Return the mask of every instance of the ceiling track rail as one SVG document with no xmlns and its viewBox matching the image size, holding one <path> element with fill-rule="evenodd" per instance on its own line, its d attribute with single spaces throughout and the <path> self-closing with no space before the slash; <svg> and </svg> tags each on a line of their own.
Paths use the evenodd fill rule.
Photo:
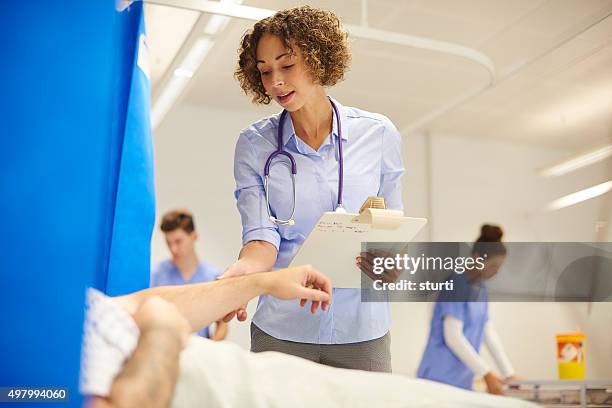
<svg viewBox="0 0 612 408">
<path fill-rule="evenodd" d="M 435 40 L 430 38 L 374 29 L 367 25 L 367 4 L 364 0 L 362 4 L 362 25 L 351 25 L 345 24 L 344 28 L 348 31 L 351 37 L 426 50 L 463 58 L 471 61 L 486 69 L 489 77 L 489 84 L 495 83 L 496 79 L 495 65 L 489 57 L 478 50 L 450 42 Z M 185 9 L 243 19 L 257 21 L 275 14 L 276 10 L 266 9 L 243 5 L 207 0 L 144 0 L 145 3 L 154 4 Z"/>
</svg>

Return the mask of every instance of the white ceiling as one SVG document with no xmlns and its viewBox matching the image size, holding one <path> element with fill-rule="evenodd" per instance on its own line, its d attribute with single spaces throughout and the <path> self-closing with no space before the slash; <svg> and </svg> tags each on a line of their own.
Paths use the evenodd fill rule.
<svg viewBox="0 0 612 408">
<path fill-rule="evenodd" d="M 368 0 L 367 5 L 367 23 L 373 28 L 446 41 L 471 47 L 487 55 L 495 63 L 497 82 L 489 85 L 489 72 L 481 66 L 468 60 L 435 52 L 361 39 L 352 39 L 353 63 L 345 80 L 329 92 L 345 104 L 386 114 L 404 134 L 419 130 L 472 137 L 492 138 L 577 151 L 612 140 L 612 0 L 468 0 L 410 1 Z M 254 107 L 233 78 L 237 48 L 242 34 L 253 25 L 252 21 L 232 19 L 225 29 L 216 36 L 214 46 L 177 103 L 234 110 L 256 110 L 263 115 L 278 111 L 278 106 Z M 154 94 L 164 85 L 177 63 L 177 58 L 199 36 L 210 15 L 148 4 L 145 9 L 151 54 Z M 358 25 L 362 22 L 361 1 L 337 0 L 333 1 L 310 1 L 311 5 L 336 11 L 345 24 Z M 243 4 L 269 9 L 279 9 L 298 5 L 303 2 L 272 0 L 246 0 Z"/>
</svg>

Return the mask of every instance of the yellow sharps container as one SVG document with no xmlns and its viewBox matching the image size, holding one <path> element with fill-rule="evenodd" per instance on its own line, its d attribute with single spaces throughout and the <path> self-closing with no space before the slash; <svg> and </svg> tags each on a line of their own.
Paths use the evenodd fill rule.
<svg viewBox="0 0 612 408">
<path fill-rule="evenodd" d="M 570 333 L 556 334 L 557 350 L 557 357 L 559 378 L 562 380 L 581 380 L 585 378 L 585 341 L 586 337 L 584 333 L 578 331 Z"/>
</svg>

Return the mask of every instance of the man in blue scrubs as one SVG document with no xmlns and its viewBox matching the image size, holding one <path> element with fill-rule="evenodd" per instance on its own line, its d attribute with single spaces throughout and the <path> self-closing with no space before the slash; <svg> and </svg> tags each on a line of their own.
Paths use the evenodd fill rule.
<svg viewBox="0 0 612 408">
<path fill-rule="evenodd" d="M 151 276 L 151 287 L 188 284 L 214 281 L 222 272 L 211 264 L 205 261 L 199 261 L 195 250 L 195 246 L 198 236 L 192 214 L 184 210 L 173 210 L 163 216 L 160 227 L 165 236 L 166 242 L 172 257 L 159 263 L 153 268 Z M 200 336 L 217 340 L 223 340 L 227 336 L 228 324 L 221 320 L 216 323 L 217 327 L 212 336 L 208 326 L 197 332 Z"/>
</svg>

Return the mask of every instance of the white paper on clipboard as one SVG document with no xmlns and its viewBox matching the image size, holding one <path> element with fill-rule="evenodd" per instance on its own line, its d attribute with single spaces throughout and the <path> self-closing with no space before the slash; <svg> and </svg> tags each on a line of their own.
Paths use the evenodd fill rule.
<svg viewBox="0 0 612 408">
<path fill-rule="evenodd" d="M 303 244 L 291 263 L 291 266 L 310 264 L 325 274 L 331 279 L 333 287 L 340 288 L 361 288 L 361 272 L 355 264 L 355 258 L 360 254 L 362 242 L 410 242 L 428 221 L 423 218 L 404 217 L 400 211 L 369 209 L 360 214 L 354 214 L 334 212 L 328 212 L 324 213 Z M 384 248 L 388 250 L 394 249 L 385 244 Z"/>
</svg>

